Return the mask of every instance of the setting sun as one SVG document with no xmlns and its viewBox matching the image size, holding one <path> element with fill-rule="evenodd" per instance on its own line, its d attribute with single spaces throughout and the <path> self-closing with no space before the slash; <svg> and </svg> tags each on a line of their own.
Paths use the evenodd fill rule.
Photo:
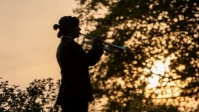
<svg viewBox="0 0 199 112">
<path fill-rule="evenodd" d="M 169 57 L 167 58 L 166 59 L 164 63 L 162 60 L 155 61 L 151 68 L 151 72 L 153 73 L 151 77 L 149 78 L 148 79 L 149 85 L 146 87 L 151 88 L 156 87 L 158 84 L 159 79 L 159 75 L 162 75 L 163 76 L 165 72 L 169 72 L 170 57 L 169 59 Z"/>
</svg>

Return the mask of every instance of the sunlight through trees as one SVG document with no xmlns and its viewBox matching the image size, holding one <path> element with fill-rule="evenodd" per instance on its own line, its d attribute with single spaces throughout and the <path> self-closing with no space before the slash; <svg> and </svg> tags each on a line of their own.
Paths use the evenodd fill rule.
<svg viewBox="0 0 199 112">
<path fill-rule="evenodd" d="M 93 111 L 118 112 L 130 112 L 157 111 L 170 112 L 189 111 L 196 112 L 199 108 L 199 49 L 199 3 L 194 0 L 77 0 L 78 7 L 74 9 L 74 13 L 81 19 L 81 25 L 85 28 L 85 32 L 92 36 L 102 35 L 102 36 L 106 37 L 106 41 L 116 45 L 124 45 L 128 47 L 124 53 L 105 53 L 102 60 L 95 66 L 90 68 L 91 78 L 95 101 L 90 104 L 90 109 Z M 42 98 L 40 93 L 44 92 L 40 85 L 44 85 L 42 82 L 36 81 L 38 83 L 32 83 L 24 96 L 37 103 L 31 103 L 40 108 L 44 105 L 36 101 L 36 98 Z M 13 93 L 11 88 L 7 89 L 2 86 L 2 95 L 6 96 L 4 90 L 10 91 L 7 93 Z M 2 97 L 6 100 L 10 98 L 13 99 L 12 94 L 10 94 L 6 97 Z M 86 50 L 90 46 L 83 45 Z M 8 106 L 9 101 L 4 104 Z M 27 92 L 32 98 L 26 95 Z M 25 105 L 29 105 L 29 103 L 25 103 Z"/>
<path fill-rule="evenodd" d="M 108 103 L 105 107 L 110 108 L 105 111 L 128 111 L 133 100 L 132 94 L 143 94 L 142 101 L 145 105 L 147 101 L 152 102 L 157 105 L 165 104 L 167 105 L 172 104 L 179 107 L 179 109 L 188 111 L 196 109 L 198 104 L 195 103 L 196 107 L 191 107 L 185 102 L 198 101 L 199 91 L 198 59 L 199 55 L 199 37 L 199 8 L 198 2 L 191 0 L 141 0 L 137 1 L 131 0 L 104 0 L 100 1 L 88 0 L 78 0 L 79 6 L 74 11 L 81 20 L 82 24 L 87 28 L 85 32 L 86 32 L 93 36 L 98 35 L 103 35 L 106 39 L 108 41 L 116 45 L 121 45 L 125 44 L 128 48 L 125 53 L 105 54 L 104 59 L 98 66 L 91 68 L 94 72 L 92 72 L 92 77 L 96 98 L 100 98 L 105 94 L 108 98 Z M 122 79 L 120 81 L 114 82 L 118 79 Z M 117 93 L 121 93 L 118 97 Z"/>
</svg>

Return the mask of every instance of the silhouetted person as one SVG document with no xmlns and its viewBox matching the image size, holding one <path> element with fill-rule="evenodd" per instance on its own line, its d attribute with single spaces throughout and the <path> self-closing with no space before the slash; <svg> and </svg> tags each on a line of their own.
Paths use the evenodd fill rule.
<svg viewBox="0 0 199 112">
<path fill-rule="evenodd" d="M 58 38 L 61 38 L 61 41 L 58 47 L 56 57 L 61 70 L 61 85 L 58 96 L 57 100 L 56 105 L 61 105 L 63 112 L 88 112 L 88 102 L 93 100 L 92 91 L 89 74 L 88 67 L 96 64 L 102 55 L 103 51 L 100 46 L 102 46 L 102 40 L 101 38 L 95 39 L 93 40 L 93 44 L 91 49 L 87 52 L 85 52 L 79 44 L 74 41 L 74 39 L 79 37 L 80 30 L 81 30 L 79 26 L 79 19 L 75 17 L 68 16 L 64 16 L 59 20 L 59 24 L 55 24 L 54 27 L 55 30 L 59 29 L 58 35 L 57 33 Z"/>
</svg>

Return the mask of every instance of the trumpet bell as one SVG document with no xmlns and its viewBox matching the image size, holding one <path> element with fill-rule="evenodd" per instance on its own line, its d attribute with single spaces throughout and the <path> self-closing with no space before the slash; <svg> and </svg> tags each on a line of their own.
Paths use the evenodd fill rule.
<svg viewBox="0 0 199 112">
<path fill-rule="evenodd" d="M 116 51 L 124 52 L 125 49 L 126 51 L 126 46 L 121 46 L 115 45 L 105 42 L 104 41 L 105 44 L 103 45 L 107 45 L 109 46 L 105 48 L 108 49 L 113 52 L 118 52 Z"/>
<path fill-rule="evenodd" d="M 119 51 L 119 52 L 123 52 L 127 49 L 126 48 L 125 46 L 119 46 L 108 43 L 105 43 L 103 47 L 101 48 L 104 49 L 106 51 L 113 53 L 115 53 Z"/>
<path fill-rule="evenodd" d="M 121 46 L 123 47 L 118 46 L 119 48 L 118 49 L 123 52 L 124 51 L 126 50 L 126 46 Z"/>
</svg>

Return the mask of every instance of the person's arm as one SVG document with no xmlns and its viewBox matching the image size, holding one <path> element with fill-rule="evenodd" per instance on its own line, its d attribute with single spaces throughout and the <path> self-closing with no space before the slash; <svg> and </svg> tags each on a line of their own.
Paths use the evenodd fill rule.
<svg viewBox="0 0 199 112">
<path fill-rule="evenodd" d="M 103 53 L 103 49 L 101 48 L 103 45 L 103 38 L 100 36 L 98 36 L 94 38 L 92 43 L 92 47 L 88 53 L 89 54 L 92 56 L 89 58 L 92 58 L 90 61 L 89 65 L 91 66 L 96 64 L 99 60 Z"/>
<path fill-rule="evenodd" d="M 98 46 L 95 46 L 91 48 L 87 54 L 88 58 L 90 58 L 89 61 L 89 66 L 92 66 L 96 64 L 99 60 L 103 53 L 103 49 Z"/>
<path fill-rule="evenodd" d="M 88 66 L 92 66 L 96 64 L 99 60 L 103 53 L 103 51 L 100 47 L 96 46 L 92 47 L 89 51 L 88 53 L 84 52 L 82 48 L 80 47 L 82 46 L 79 46 L 73 43 L 63 42 L 62 42 L 60 46 L 60 52 L 61 50 L 60 54 L 62 62 L 63 62 L 69 66 L 77 67 Z"/>
</svg>

